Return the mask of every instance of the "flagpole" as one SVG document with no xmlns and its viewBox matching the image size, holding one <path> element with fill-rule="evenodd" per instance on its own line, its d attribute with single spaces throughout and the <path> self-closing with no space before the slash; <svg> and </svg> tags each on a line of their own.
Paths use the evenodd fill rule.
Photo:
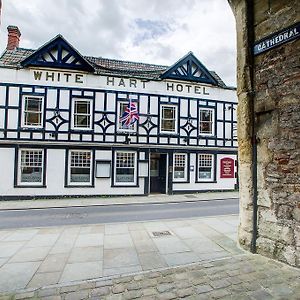
<svg viewBox="0 0 300 300">
<path fill-rule="evenodd" d="M 131 114 L 131 100 L 130 93 L 128 93 L 129 100 L 130 116 Z M 129 129 L 129 134 L 128 139 L 129 139 L 128 143 L 130 144 L 131 140 L 130 136 L 131 132 L 130 127 Z"/>
</svg>

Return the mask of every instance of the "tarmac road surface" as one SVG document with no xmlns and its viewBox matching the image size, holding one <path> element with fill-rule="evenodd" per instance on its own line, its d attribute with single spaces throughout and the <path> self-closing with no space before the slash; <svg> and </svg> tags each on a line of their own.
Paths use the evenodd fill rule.
<svg viewBox="0 0 300 300">
<path fill-rule="evenodd" d="M 9 210 L 0 210 L 0 229 L 51 226 L 87 224 L 108 223 L 142 221 L 181 218 L 190 218 L 233 214 L 238 214 L 239 210 L 238 199 L 229 199 L 202 201 L 189 201 L 177 203 L 147 204 L 131 204 L 96 206 L 74 207 L 52 208 L 27 209 Z"/>
</svg>

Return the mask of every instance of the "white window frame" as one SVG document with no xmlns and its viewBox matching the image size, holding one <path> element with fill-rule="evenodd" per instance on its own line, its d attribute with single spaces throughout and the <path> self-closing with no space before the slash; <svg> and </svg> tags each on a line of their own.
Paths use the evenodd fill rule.
<svg viewBox="0 0 300 300">
<path fill-rule="evenodd" d="M 116 186 L 120 185 L 121 186 L 135 186 L 137 183 L 137 168 L 138 170 L 137 161 L 137 152 L 133 151 L 116 151 L 114 155 L 114 185 Z M 133 182 L 117 182 L 116 178 L 117 176 L 117 168 L 121 168 L 119 167 L 117 167 L 117 155 L 120 153 L 126 153 L 134 154 L 134 167 L 131 168 L 134 170 L 133 176 L 134 180 Z"/>
<path fill-rule="evenodd" d="M 28 95 L 23 95 L 22 100 L 22 127 L 29 128 L 43 128 L 44 113 L 44 96 L 40 96 L 27 94 Z M 26 118 L 25 116 L 26 112 L 29 113 L 37 113 L 34 111 L 30 111 L 26 110 L 26 98 L 30 98 L 37 99 L 41 100 L 41 110 L 37 112 L 40 114 L 40 124 L 34 125 L 26 124 Z"/>
<path fill-rule="evenodd" d="M 173 181 L 176 182 L 182 182 L 182 181 L 186 182 L 187 180 L 188 164 L 188 160 L 187 153 L 174 153 L 173 158 Z M 175 168 L 179 166 L 176 166 L 176 156 L 183 156 L 184 158 L 185 165 L 184 168 L 184 177 L 182 178 L 175 178 Z"/>
<path fill-rule="evenodd" d="M 76 185 L 83 186 L 91 186 L 92 184 L 92 178 L 93 160 L 93 152 L 90 150 L 69 150 L 68 155 L 68 185 L 71 186 L 78 186 Z M 75 182 L 71 181 L 71 175 L 72 153 L 82 153 L 90 153 L 90 181 L 88 182 Z M 79 167 L 77 166 L 79 169 L 80 167 L 79 165 Z M 83 166 L 82 168 L 84 168 Z"/>
<path fill-rule="evenodd" d="M 215 156 L 213 154 L 205 153 L 198 153 L 197 158 L 197 168 L 198 168 L 197 172 L 197 176 L 198 182 L 209 182 L 214 181 L 214 173 L 215 161 L 214 163 Z M 202 156 L 206 156 L 211 157 L 211 164 L 210 168 L 211 170 L 211 174 L 210 178 L 200 178 L 200 172 L 199 170 L 201 166 L 200 165 L 200 159 Z M 203 166 L 202 164 L 202 167 L 210 167 L 208 166 Z"/>
<path fill-rule="evenodd" d="M 92 119 L 93 113 L 92 108 L 93 110 L 92 103 L 92 99 L 80 98 L 73 98 L 72 101 L 72 129 L 76 130 L 80 130 L 84 131 L 87 130 L 91 130 L 92 128 Z M 85 115 L 90 117 L 90 122 L 89 127 L 80 127 L 76 126 L 75 121 L 75 106 L 76 102 L 85 102 L 89 103 L 90 113 L 91 114 L 83 114 L 81 113 L 77 115 Z"/>
<path fill-rule="evenodd" d="M 121 127 L 121 124 L 120 119 L 122 116 L 120 115 L 121 111 L 121 106 L 122 104 L 126 104 L 127 107 L 129 103 L 129 99 L 128 101 L 117 101 L 117 123 L 117 131 L 122 132 L 136 132 L 137 128 L 137 121 L 133 124 L 129 127 L 131 128 L 125 128 Z M 135 103 L 137 104 L 136 101 Z M 138 109 L 138 104 L 137 107 Z"/>
<path fill-rule="evenodd" d="M 44 169 L 45 161 L 44 149 L 36 148 L 21 148 L 23 149 L 19 149 L 18 156 L 18 185 L 23 186 L 43 186 L 44 184 Z M 21 172 L 22 166 L 22 152 L 24 152 L 25 151 L 32 151 L 30 152 L 36 151 L 41 152 L 42 156 L 41 164 L 42 165 L 37 167 L 41 167 L 41 181 L 39 182 L 32 181 L 28 182 L 21 181 L 21 177 L 22 171 Z"/>
<path fill-rule="evenodd" d="M 161 104 L 160 107 L 160 132 L 162 133 L 173 134 L 177 134 L 178 130 L 178 107 L 177 105 L 167 104 Z M 167 130 L 163 130 L 162 128 L 163 114 L 163 108 L 165 107 L 170 107 L 175 108 L 175 126 L 174 131 Z"/>
<path fill-rule="evenodd" d="M 215 109 L 211 108 L 201 107 L 199 109 L 199 135 L 204 136 L 211 136 L 215 135 Z M 211 111 L 212 113 L 211 123 L 212 125 L 212 132 L 210 133 L 205 132 L 201 132 L 201 111 L 205 111 L 203 110 L 207 111 Z"/>
</svg>

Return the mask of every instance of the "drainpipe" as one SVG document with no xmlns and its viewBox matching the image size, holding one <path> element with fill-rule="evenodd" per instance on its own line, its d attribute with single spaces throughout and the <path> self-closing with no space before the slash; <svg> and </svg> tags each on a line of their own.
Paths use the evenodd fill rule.
<svg viewBox="0 0 300 300">
<path fill-rule="evenodd" d="M 253 52 L 254 40 L 254 5 L 253 0 L 248 0 L 250 1 L 246 1 L 247 5 L 247 27 L 249 54 L 249 75 L 250 84 L 249 99 L 251 107 L 252 121 L 252 132 L 251 136 L 252 148 L 252 192 L 253 196 L 252 201 L 253 210 L 252 223 L 252 236 L 251 245 L 250 249 L 252 253 L 256 253 L 257 227 L 257 219 L 258 211 L 257 198 L 258 194 L 257 187 L 257 141 L 255 121 L 256 121 L 255 106 L 255 102 L 254 79 L 254 56 Z"/>
</svg>

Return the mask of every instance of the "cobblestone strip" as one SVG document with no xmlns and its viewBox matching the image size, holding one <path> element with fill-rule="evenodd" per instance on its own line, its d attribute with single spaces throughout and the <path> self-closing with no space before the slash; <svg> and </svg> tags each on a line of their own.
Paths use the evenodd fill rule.
<svg viewBox="0 0 300 300">
<path fill-rule="evenodd" d="M 199 263 L 183 266 L 114 277 L 91 280 L 65 285 L 55 285 L 33 290 L 26 290 L 0 296 L 0 300 L 30 299 L 57 300 L 75 300 L 79 299 L 118 300 L 140 299 L 149 300 L 188 299 L 235 299 L 239 300 L 246 299 L 264 300 L 269 299 L 300 299 L 300 270 L 288 266 L 260 256 L 252 255 L 243 255 L 209 262 Z"/>
</svg>

